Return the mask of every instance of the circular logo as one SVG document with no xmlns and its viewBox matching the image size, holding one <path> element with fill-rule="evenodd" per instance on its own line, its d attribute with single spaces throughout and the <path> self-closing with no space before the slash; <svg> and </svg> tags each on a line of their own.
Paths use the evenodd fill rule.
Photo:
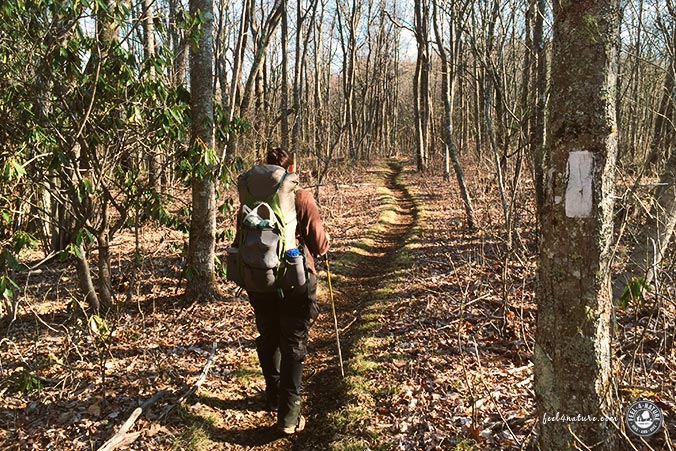
<svg viewBox="0 0 676 451">
<path fill-rule="evenodd" d="M 663 415 L 659 407 L 654 403 L 650 401 L 639 401 L 630 406 L 626 416 L 626 424 L 630 431 L 639 436 L 644 437 L 648 437 L 653 435 L 661 428 L 663 421 Z"/>
</svg>

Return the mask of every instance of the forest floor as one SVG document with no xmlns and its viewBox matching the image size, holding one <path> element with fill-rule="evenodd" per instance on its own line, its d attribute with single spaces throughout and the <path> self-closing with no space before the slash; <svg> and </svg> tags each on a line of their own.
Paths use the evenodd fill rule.
<svg viewBox="0 0 676 451">
<path fill-rule="evenodd" d="M 244 296 L 237 296 L 233 285 L 220 280 L 223 299 L 213 302 L 185 301 L 179 284 L 185 235 L 147 223 L 139 233 L 142 259 L 134 261 L 134 235 L 130 232 L 116 237 L 114 270 L 119 310 L 102 322 L 82 316 L 73 270 L 67 263 L 51 263 L 17 278 L 23 291 L 16 320 L 0 333 L 0 450 L 95 450 L 112 437 L 137 407 L 151 400 L 129 430 L 130 445 L 120 449 L 151 450 L 410 450 L 529 449 L 535 428 L 532 356 L 536 307 L 534 299 L 535 251 L 534 209 L 526 193 L 517 199 L 521 219 L 512 249 L 507 251 L 498 199 L 488 171 L 477 168 L 469 173 L 480 229 L 467 232 L 457 188 L 437 174 L 420 175 L 409 165 L 387 160 L 371 166 L 336 170 L 318 193 L 322 215 L 333 240 L 329 257 L 346 377 L 341 377 L 325 267 L 319 269 L 321 314 L 311 331 L 305 374 L 303 411 L 308 420 L 306 431 L 289 438 L 279 436 L 274 427 L 275 415 L 265 410 L 262 395 L 264 382 L 257 364 L 253 312 Z M 665 429 L 644 443 L 632 440 L 636 449 L 673 449 L 676 434 L 675 373 L 676 352 L 665 331 L 674 326 L 674 286 L 663 288 L 669 303 L 656 310 L 647 305 L 617 310 L 617 383 L 624 408 L 640 397 L 655 400 L 665 415 Z M 221 255 L 227 243 L 218 244 Z"/>
</svg>

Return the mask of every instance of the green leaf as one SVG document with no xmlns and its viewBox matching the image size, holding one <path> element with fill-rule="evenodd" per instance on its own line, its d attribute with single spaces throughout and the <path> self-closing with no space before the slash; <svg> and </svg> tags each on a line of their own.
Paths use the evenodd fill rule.
<svg viewBox="0 0 676 451">
<path fill-rule="evenodd" d="M 5 224 L 9 224 L 10 223 L 12 218 L 10 212 L 7 210 L 1 210 L 0 213 L 0 218 Z"/>
<path fill-rule="evenodd" d="M 82 202 L 91 194 L 93 193 L 93 185 L 90 179 L 84 178 L 78 183 L 78 201 Z"/>
<path fill-rule="evenodd" d="M 66 248 L 67 253 L 79 259 L 82 259 L 82 254 L 80 249 L 79 246 L 74 243 L 70 243 Z"/>
<path fill-rule="evenodd" d="M 107 340 L 110 335 L 110 330 L 105 319 L 98 315 L 92 315 L 89 320 L 89 326 L 91 331 L 94 336 L 103 340 Z"/>
<path fill-rule="evenodd" d="M 12 156 L 7 159 L 5 163 L 3 173 L 4 177 L 7 181 L 18 180 L 26 174 L 26 171 L 24 167 L 16 158 Z"/>
<path fill-rule="evenodd" d="M 23 248 L 31 249 L 35 248 L 38 243 L 36 239 L 30 234 L 26 232 L 22 231 L 18 231 L 13 235 L 12 240 L 13 247 L 15 252 L 20 252 Z"/>
<path fill-rule="evenodd" d="M 19 269 L 20 265 L 14 254 L 8 249 L 4 249 L 0 254 L 0 267 L 6 268 L 14 270 Z"/>
<path fill-rule="evenodd" d="M 131 111 L 131 113 L 129 117 L 129 122 L 135 124 L 142 124 L 142 113 L 141 108 L 137 105 L 133 105 Z"/>
<path fill-rule="evenodd" d="M 632 303 L 637 304 L 641 304 L 645 302 L 643 294 L 649 287 L 649 286 L 644 277 L 632 277 L 625 286 L 622 295 L 618 301 L 617 304 L 623 308 L 627 308 Z"/>
<path fill-rule="evenodd" d="M 235 204 L 233 199 L 231 198 L 227 198 L 224 202 L 219 208 L 220 212 L 225 215 L 235 210 Z"/>
<path fill-rule="evenodd" d="M 17 284 L 10 278 L 6 276 L 2 276 L 0 279 L 0 290 L 1 296 L 7 301 L 11 301 L 14 297 L 14 290 L 19 288 Z"/>
</svg>

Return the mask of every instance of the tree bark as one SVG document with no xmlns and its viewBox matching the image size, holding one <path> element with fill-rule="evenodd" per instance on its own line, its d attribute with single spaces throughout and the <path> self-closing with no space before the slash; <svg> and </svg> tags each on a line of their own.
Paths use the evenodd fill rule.
<svg viewBox="0 0 676 451">
<path fill-rule="evenodd" d="M 172 82 L 176 86 L 183 86 L 186 82 L 186 73 L 188 46 L 184 31 L 177 25 L 172 25 L 170 31 L 172 46 L 174 54 L 174 60 L 171 77 Z M 178 18 L 183 8 L 181 0 L 169 0 L 170 23 L 175 24 L 178 20 Z"/>
<path fill-rule="evenodd" d="M 544 171 L 543 166 L 545 159 L 545 113 L 547 81 L 547 68 L 546 53 L 544 37 L 544 18 L 546 7 L 546 0 L 535 0 L 536 5 L 533 38 L 534 45 L 536 49 L 535 57 L 536 61 L 535 89 L 536 101 L 534 107 L 533 123 L 531 139 L 531 148 L 533 153 L 535 185 L 536 193 L 536 202 L 539 207 L 544 203 L 544 189 L 543 185 Z"/>
<path fill-rule="evenodd" d="M 96 236 L 98 247 L 98 268 L 99 272 L 98 277 L 99 301 L 101 310 L 106 311 L 110 310 L 113 306 L 112 289 L 112 275 L 110 261 L 110 233 L 108 205 L 108 201 L 103 199 L 103 204 L 101 210 L 101 224 L 99 228 L 96 232 Z"/>
<path fill-rule="evenodd" d="M 78 253 L 75 257 L 75 264 L 78 277 L 78 284 L 81 292 L 84 296 L 89 308 L 94 312 L 99 312 L 101 306 L 91 277 L 91 273 L 87 257 L 86 250 L 82 244 L 78 244 Z"/>
<path fill-rule="evenodd" d="M 189 237 L 188 266 L 186 272 L 188 282 L 186 292 L 188 298 L 207 300 L 217 295 L 215 280 L 215 235 L 216 223 L 215 218 L 216 206 L 213 167 L 205 167 L 203 173 L 194 174 L 191 184 L 192 192 L 192 210 Z M 191 108 L 191 149 L 197 160 L 206 152 L 213 152 L 214 143 L 213 126 L 213 15 L 213 0 L 190 0 L 190 10 L 193 15 L 201 12 L 205 19 L 198 44 L 191 49 L 190 68 Z"/>
<path fill-rule="evenodd" d="M 144 55 L 147 62 L 155 57 L 155 46 L 153 6 L 154 0 L 143 0 L 143 17 L 144 39 Z M 154 146 L 150 148 L 150 154 L 148 157 L 148 179 L 151 190 L 153 194 L 157 194 L 161 193 L 162 165 L 162 161 L 159 149 Z M 156 76 L 155 66 L 151 62 L 148 67 L 148 76 L 150 80 L 154 80 Z"/>
<path fill-rule="evenodd" d="M 665 153 L 665 149 L 669 146 L 664 144 L 669 142 L 669 137 L 673 136 L 674 125 L 671 121 L 674 115 L 674 106 L 676 98 L 674 91 L 676 88 L 676 25 L 676 12 L 669 2 L 670 31 L 666 29 L 666 23 L 664 26 L 664 32 L 667 36 L 665 40 L 671 53 L 664 81 L 660 106 L 655 118 L 653 133 L 649 153 L 647 157 L 647 162 L 650 167 L 654 168 L 663 157 Z"/>
<path fill-rule="evenodd" d="M 611 314 L 610 275 L 614 178 L 617 152 L 615 112 L 617 40 L 620 3 L 616 0 L 581 2 L 563 0 L 554 2 L 554 32 L 552 56 L 551 108 L 549 117 L 543 203 L 540 209 L 540 242 L 538 260 L 537 298 L 539 307 L 534 355 L 535 389 L 539 427 L 539 446 L 543 451 L 590 447 L 607 451 L 619 449 L 614 428 L 609 422 L 582 421 L 578 422 L 544 421 L 554 415 L 606 417 L 619 414 L 613 409 L 611 390 Z"/>
</svg>

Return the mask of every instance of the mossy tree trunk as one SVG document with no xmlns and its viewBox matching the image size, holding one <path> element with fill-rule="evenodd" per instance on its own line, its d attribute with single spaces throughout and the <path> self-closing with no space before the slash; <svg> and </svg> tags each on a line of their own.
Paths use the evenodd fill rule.
<svg viewBox="0 0 676 451">
<path fill-rule="evenodd" d="M 611 338 L 610 245 L 612 238 L 613 185 L 616 163 L 617 141 L 615 107 L 619 2 L 614 0 L 581 1 L 563 0 L 554 2 L 554 33 L 552 55 L 551 96 L 544 178 L 543 202 L 539 211 L 541 228 L 538 261 L 538 312 L 536 342 L 534 354 L 536 403 L 539 420 L 539 446 L 541 450 L 586 449 L 583 444 L 594 449 L 617 450 L 613 426 L 607 421 L 542 421 L 546 417 L 560 416 L 601 418 L 614 414 L 611 392 Z"/>
</svg>

